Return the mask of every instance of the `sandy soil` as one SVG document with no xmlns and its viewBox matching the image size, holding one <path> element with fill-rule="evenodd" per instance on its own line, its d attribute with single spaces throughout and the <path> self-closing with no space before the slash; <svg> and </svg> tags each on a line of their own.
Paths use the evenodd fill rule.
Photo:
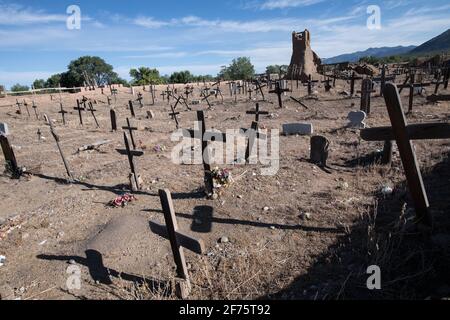
<svg viewBox="0 0 450 320">
<path fill-rule="evenodd" d="M 138 200 L 123 208 L 112 208 L 107 204 L 117 196 L 128 191 L 129 161 L 114 150 L 123 147 L 123 131 L 111 132 L 107 100 L 100 90 L 61 95 L 69 124 L 63 126 L 59 110 L 59 95 L 26 96 L 18 99 L 35 100 L 40 113 L 47 113 L 53 120 L 64 152 L 78 183 L 65 184 L 66 173 L 54 140 L 42 118 L 37 121 L 30 106 L 31 116 L 16 114 L 16 107 L 0 107 L 0 121 L 8 123 L 18 163 L 34 174 L 11 180 L 5 172 L 0 178 L 0 255 L 6 256 L 5 264 L 0 267 L 0 293 L 3 298 L 40 299 L 145 299 L 174 298 L 166 288 L 175 274 L 169 243 L 149 230 L 149 221 L 164 222 L 157 190 L 166 187 L 172 192 L 180 230 L 205 241 L 208 255 L 201 256 L 185 251 L 193 283 L 192 299 L 245 299 L 268 298 L 297 299 L 374 298 L 424 298 L 444 292 L 450 283 L 437 266 L 449 259 L 448 244 L 449 221 L 443 218 L 425 243 L 433 243 L 432 248 L 415 246 L 414 259 L 398 253 L 405 243 L 423 243 L 414 235 L 407 241 L 399 224 L 405 216 L 411 216 L 411 202 L 406 189 L 403 169 L 396 152 L 392 167 L 358 165 L 358 160 L 382 148 L 384 143 L 361 142 L 358 130 L 346 129 L 348 112 L 359 108 L 359 98 L 350 99 L 338 93 L 349 86 L 341 81 L 329 94 L 321 87 L 317 88 L 319 100 L 304 100 L 308 110 L 284 96 L 285 108 L 279 110 L 276 96 L 265 93 L 271 103 L 261 102 L 261 107 L 272 115 L 261 117 L 260 126 L 281 130 L 282 123 L 312 122 L 316 134 L 324 135 L 331 141 L 330 174 L 308 162 L 310 136 L 280 137 L 280 169 L 275 176 L 260 176 L 261 165 L 243 166 L 226 166 L 238 180 L 225 190 L 217 200 L 205 200 L 198 191 L 203 182 L 202 165 L 176 165 L 171 162 L 171 152 L 176 143 L 169 140 L 176 124 L 169 116 L 170 107 L 159 95 L 165 87 L 158 87 L 156 106 L 150 106 L 150 93 L 135 88 L 144 94 L 145 108 L 134 107 L 138 116 L 133 122 L 140 128 L 134 135 L 146 154 L 135 161 L 144 182 L 143 191 L 136 194 Z M 450 141 L 415 141 L 418 159 L 423 170 L 433 213 L 439 219 L 450 212 L 448 193 Z M 255 117 L 244 113 L 254 107 L 254 102 L 241 94 L 236 105 L 230 97 L 226 85 L 222 84 L 225 102 L 213 99 L 213 108 L 208 110 L 205 102 L 192 110 L 206 110 L 206 125 L 221 130 L 249 127 Z M 450 103 L 426 104 L 424 97 L 416 97 L 413 114 L 408 115 L 409 123 L 449 121 Z M 384 287 L 379 293 L 365 289 L 366 268 L 374 262 L 396 261 L 395 256 L 405 263 L 404 268 L 391 268 L 383 275 Z M 370 127 L 390 125 L 383 97 L 373 97 L 372 112 L 366 123 Z M 98 101 L 95 106 L 100 129 L 89 113 L 84 113 L 85 126 L 81 127 L 74 106 L 82 95 Z M 130 113 L 126 104 L 132 97 L 128 88 L 120 88 L 116 106 L 119 126 L 124 126 Z M 70 275 L 66 271 L 71 264 L 81 270 L 81 290 L 68 290 L 66 283 Z M 179 106 L 181 128 L 192 128 L 197 115 Z M 78 147 L 106 139 L 113 142 L 94 150 L 77 153 Z M 394 187 L 394 195 L 386 199 L 380 196 L 380 188 L 387 185 Z M 0 99 L 1 106 L 15 103 L 15 96 Z M 417 270 L 413 261 L 418 256 L 427 257 Z M 295 89 L 293 97 L 306 96 L 306 88 Z M 154 111 L 155 119 L 146 119 L 146 110 Z M 168 148 L 161 153 L 154 150 L 158 144 Z M 205 214 L 205 205 L 213 208 L 212 216 Z M 380 217 L 391 219 L 383 224 L 375 223 Z M 225 236 L 230 239 L 226 244 L 218 240 Z M 38 129 L 46 139 L 38 141 Z M 310 219 L 301 218 L 303 213 L 310 213 Z M 199 87 L 195 83 L 195 93 L 198 99 Z M 423 287 L 417 277 L 429 284 Z M 4 159 L 0 156 L 0 166 L 4 167 Z M 403 241 L 389 242 L 400 237 Z M 410 285 L 411 278 L 418 286 Z M 406 107 L 406 91 L 403 98 Z"/>
</svg>

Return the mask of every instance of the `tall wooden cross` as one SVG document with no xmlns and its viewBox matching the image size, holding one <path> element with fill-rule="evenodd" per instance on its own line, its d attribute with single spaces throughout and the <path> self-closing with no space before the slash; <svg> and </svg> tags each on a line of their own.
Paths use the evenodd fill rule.
<svg viewBox="0 0 450 320">
<path fill-rule="evenodd" d="M 125 149 L 116 149 L 117 152 L 122 155 L 126 155 L 128 158 L 132 177 L 131 180 L 135 180 L 134 181 L 136 188 L 136 190 L 134 190 L 133 184 L 133 182 L 131 187 L 132 191 L 135 191 L 140 190 L 140 185 L 138 176 L 136 171 L 136 167 L 134 161 L 134 157 L 140 157 L 144 155 L 144 151 L 132 150 L 131 151 L 130 147 L 126 133 L 124 131 L 124 137 Z"/>
<path fill-rule="evenodd" d="M 353 96 L 354 96 L 355 92 L 355 84 L 356 80 L 360 80 L 364 79 L 361 77 L 357 77 L 355 72 L 353 71 L 351 76 L 350 79 L 350 95 Z"/>
<path fill-rule="evenodd" d="M 308 81 L 305 82 L 307 83 L 303 85 L 306 86 L 307 86 L 308 90 L 308 96 L 311 96 L 313 92 L 312 91 L 314 84 L 314 83 L 318 83 L 320 81 L 316 80 L 312 80 L 312 76 L 310 74 L 308 77 Z"/>
<path fill-rule="evenodd" d="M 20 178 L 20 177 L 22 173 L 17 163 L 13 148 L 12 147 L 6 135 L 0 134 L 0 142 L 1 146 L 4 156 L 7 170 L 11 172 L 14 179 Z"/>
<path fill-rule="evenodd" d="M 190 293 L 191 287 L 189 275 L 184 253 L 184 248 L 202 256 L 205 252 L 205 245 L 201 239 L 196 239 L 180 231 L 178 225 L 170 191 L 166 189 L 158 191 L 165 220 L 165 226 L 154 222 L 150 222 L 150 229 L 156 234 L 170 241 L 172 251 L 176 268 L 176 273 L 179 280 L 176 284 L 176 293 L 179 298 L 186 299 Z"/>
<path fill-rule="evenodd" d="M 400 85 L 397 87 L 401 89 L 405 88 L 409 88 L 409 104 L 408 111 L 410 114 L 413 110 L 414 98 L 414 93 L 416 88 L 421 88 L 426 87 L 431 85 L 431 83 L 412 83 L 404 85 Z"/>
<path fill-rule="evenodd" d="M 130 112 L 132 117 L 135 118 L 135 113 L 134 108 L 133 101 L 130 100 L 129 103 Z"/>
<path fill-rule="evenodd" d="M 80 125 L 83 126 L 82 110 L 83 111 L 86 109 L 82 107 L 80 102 L 77 98 L 77 107 L 74 107 L 74 110 L 77 110 L 79 114 Z"/>
<path fill-rule="evenodd" d="M 95 115 L 95 111 L 96 111 L 93 107 L 93 105 L 91 101 L 89 101 L 88 106 L 89 106 L 89 110 L 91 113 L 94 119 L 98 129 L 99 127 L 100 129 L 100 126 Z"/>
<path fill-rule="evenodd" d="M 39 120 L 39 117 L 37 109 L 38 109 L 38 108 L 34 100 L 32 102 L 32 107 L 33 109 L 37 120 Z"/>
<path fill-rule="evenodd" d="M 63 105 L 64 104 L 60 103 L 60 111 L 57 113 L 60 113 L 62 115 L 63 125 L 66 125 L 65 114 L 68 113 L 68 112 L 64 110 Z"/>
<path fill-rule="evenodd" d="M 365 112 L 368 116 L 370 114 L 371 110 L 371 93 L 375 92 L 375 90 L 373 90 L 373 84 L 372 80 L 368 79 L 363 79 L 361 87 L 361 91 L 358 91 L 358 93 L 361 93 L 361 101 L 360 110 Z"/>
<path fill-rule="evenodd" d="M 140 108 L 143 108 L 143 104 L 142 99 L 143 101 L 143 96 L 139 91 L 138 96 L 139 97 L 135 100 L 139 102 L 140 106 Z"/>
<path fill-rule="evenodd" d="M 17 98 L 16 101 L 16 105 L 18 109 L 18 113 L 21 114 L 22 114 L 21 108 L 22 104 L 22 103 L 19 102 Z"/>
<path fill-rule="evenodd" d="M 387 83 L 384 91 L 384 95 L 392 127 L 373 128 L 361 130 L 361 136 L 364 141 L 389 141 L 396 140 L 411 195 L 413 199 L 418 221 L 426 225 L 432 226 L 432 218 L 429 209 L 429 203 L 415 152 L 411 140 L 436 139 L 450 139 L 450 124 L 444 123 L 433 123 L 408 125 L 403 111 L 400 96 L 396 85 L 391 83 Z"/>
<path fill-rule="evenodd" d="M 267 115 L 270 113 L 265 111 L 260 111 L 260 107 L 259 103 L 256 103 L 256 107 L 255 111 L 247 111 L 246 114 L 251 115 L 255 115 L 255 120 L 258 124 L 260 117 L 260 115 Z"/>
<path fill-rule="evenodd" d="M 210 94 L 205 94 L 205 96 L 202 100 L 202 101 L 206 101 L 208 105 L 208 109 L 212 109 L 210 108 L 212 107 L 210 101 L 209 102 L 209 97 L 210 97 L 214 94 L 208 93 Z"/>
<path fill-rule="evenodd" d="M 172 104 L 171 107 L 172 112 L 169 114 L 175 122 L 176 124 L 176 128 L 179 129 L 179 122 L 177 116 L 180 115 L 180 112 L 176 112 L 174 107 L 173 106 Z"/>
<path fill-rule="evenodd" d="M 281 87 L 280 82 L 276 82 L 275 86 L 275 90 L 272 90 L 268 92 L 274 94 L 276 94 L 278 97 L 278 101 L 280 109 L 281 108 L 283 108 L 282 95 L 283 93 L 291 91 L 288 89 L 281 89 Z"/>
<path fill-rule="evenodd" d="M 263 90 L 263 88 L 267 86 L 268 85 L 261 85 L 260 81 L 256 79 L 255 84 L 258 90 L 262 96 L 262 100 L 265 101 L 265 96 Z"/>
<path fill-rule="evenodd" d="M 66 170 L 67 176 L 68 174 L 69 180 L 68 178 L 69 183 L 73 183 L 75 180 L 70 169 L 67 161 L 60 145 L 60 139 L 58 135 L 55 131 L 53 124 L 50 118 L 45 114 L 44 113 L 44 117 L 45 119 L 47 124 L 49 125 L 51 133 L 54 138 L 61 157 L 63 161 L 64 166 Z"/>
<path fill-rule="evenodd" d="M 133 150 L 136 150 L 136 145 L 135 143 L 133 131 L 137 131 L 138 129 L 137 127 L 133 127 L 132 128 L 131 123 L 129 118 L 127 118 L 127 125 L 126 127 L 122 127 L 123 130 L 128 130 L 131 140 L 133 148 Z"/>
<path fill-rule="evenodd" d="M 381 72 L 381 76 L 377 78 L 373 78 L 372 80 L 376 82 L 380 82 L 380 96 L 383 96 L 385 86 L 387 82 L 396 80 L 395 79 L 395 75 L 391 76 L 386 76 L 386 72 L 387 66 L 383 64 Z M 414 78 L 412 74 L 410 78 L 412 82 L 414 82 Z"/>
<path fill-rule="evenodd" d="M 184 130 L 183 134 L 185 138 L 200 139 L 202 142 L 202 156 L 204 172 L 204 176 L 205 190 L 208 197 L 212 197 L 214 194 L 214 186 L 209 154 L 208 153 L 208 143 L 211 141 L 226 143 L 227 139 L 226 134 L 220 134 L 206 131 L 205 117 L 203 111 L 197 111 L 197 120 L 200 127 L 198 131 L 192 130 Z"/>
<path fill-rule="evenodd" d="M 31 115 L 29 111 L 28 104 L 24 99 L 23 104 L 25 107 L 29 118 L 30 116 L 31 118 Z"/>
</svg>

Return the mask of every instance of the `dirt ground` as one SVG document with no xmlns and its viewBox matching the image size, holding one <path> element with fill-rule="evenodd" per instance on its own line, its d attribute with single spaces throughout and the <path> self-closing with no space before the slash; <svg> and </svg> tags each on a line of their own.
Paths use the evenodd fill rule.
<svg viewBox="0 0 450 320">
<path fill-rule="evenodd" d="M 7 258 L 0 268 L 0 294 L 3 298 L 24 299 L 175 299 L 170 285 L 176 273 L 169 242 L 150 232 L 149 221 L 164 222 L 157 190 L 164 188 L 171 190 L 181 230 L 206 242 L 207 255 L 200 256 L 185 250 L 193 287 L 191 298 L 196 299 L 412 299 L 450 297 L 450 280 L 446 267 L 450 261 L 449 140 L 414 142 L 436 224 L 432 233 L 425 235 L 411 231 L 408 226 L 414 211 L 405 184 L 404 171 L 396 151 L 392 167 L 364 162 L 369 155 L 383 148 L 383 143 L 362 142 L 358 130 L 346 129 L 348 112 L 359 109 L 359 97 L 350 98 L 339 93 L 350 88 L 342 81 L 327 94 L 322 86 L 317 88 L 319 100 L 305 99 L 308 110 L 284 96 L 284 109 L 279 109 L 276 96 L 265 92 L 269 102 L 260 102 L 261 108 L 271 114 L 261 117 L 260 127 L 280 130 L 283 123 L 308 122 L 313 123 L 315 134 L 325 135 L 331 142 L 329 162 L 331 170 L 327 173 L 309 162 L 310 136 L 280 136 L 280 169 L 275 176 L 260 176 L 261 165 L 226 165 L 236 180 L 215 200 L 206 200 L 200 190 L 203 184 L 203 169 L 201 165 L 176 165 L 171 162 L 171 151 L 176 144 L 170 138 L 176 123 L 169 117 L 170 107 L 159 94 L 166 88 L 159 85 L 156 105 L 150 106 L 150 92 L 135 88 L 144 95 L 144 109 L 135 104 L 137 131 L 134 138 L 146 154 L 136 159 L 137 171 L 143 178 L 144 190 L 135 194 L 138 200 L 123 208 L 112 208 L 107 204 L 118 195 L 129 192 L 129 166 L 127 158 L 114 150 L 124 148 L 122 129 L 111 133 L 108 100 L 99 90 L 61 95 L 68 123 L 64 127 L 59 112 L 59 95 L 22 96 L 18 100 L 35 101 L 41 114 L 46 113 L 54 122 L 62 147 L 77 183 L 66 184 L 66 173 L 54 140 L 42 117 L 37 121 L 30 104 L 30 118 L 22 106 L 22 114 L 16 114 L 16 106 L 0 107 L 0 122 L 6 122 L 11 132 L 9 137 L 19 164 L 33 174 L 14 180 L 5 173 L 0 177 L 0 254 Z M 244 114 L 256 105 L 242 94 L 235 105 L 226 85 L 222 84 L 225 101 L 212 98 L 213 106 L 209 111 L 205 102 L 189 111 L 180 105 L 180 128 L 193 128 L 197 110 L 206 110 L 206 125 L 219 130 L 249 128 L 255 116 Z M 407 116 L 409 123 L 450 121 L 450 103 L 427 104 L 424 97 L 416 96 L 413 113 Z M 369 127 L 390 125 L 384 98 L 373 96 L 372 111 L 366 122 Z M 83 114 L 85 125 L 79 126 L 78 113 L 73 109 L 82 95 L 98 101 L 95 107 L 100 129 L 88 111 Z M 116 106 L 119 127 L 124 126 L 129 115 L 128 100 L 132 99 L 129 88 L 119 88 Z M 382 290 L 372 292 L 366 288 L 367 266 L 378 264 L 382 272 Z M 73 266 L 81 272 L 81 289 L 68 289 L 67 284 Z M 97 150 L 77 152 L 80 147 L 101 140 L 113 141 Z M 385 186 L 393 187 L 395 193 L 384 198 L 379 191 Z M 0 106 L 15 104 L 16 97 L 0 98 Z M 299 98 L 306 95 L 306 88 L 295 88 L 292 96 Z M 146 119 L 146 110 L 152 110 L 156 118 Z M 403 102 L 407 109 L 407 92 L 403 92 Z M 197 100 L 201 86 L 194 85 Z M 157 145 L 167 147 L 159 152 L 154 149 Z M 2 155 L 0 167 L 6 166 Z M 39 142 L 38 129 L 44 138 Z M 229 242 L 218 241 L 226 236 Z"/>
</svg>

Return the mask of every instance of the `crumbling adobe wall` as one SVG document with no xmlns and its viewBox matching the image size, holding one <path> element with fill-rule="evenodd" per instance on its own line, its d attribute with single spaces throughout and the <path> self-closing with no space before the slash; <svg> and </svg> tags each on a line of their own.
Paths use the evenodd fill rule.
<svg viewBox="0 0 450 320">
<path fill-rule="evenodd" d="M 292 36 L 293 46 L 293 53 L 287 75 L 286 79 L 291 79 L 303 81 L 307 81 L 310 75 L 314 78 L 318 79 L 318 68 L 321 64 L 321 60 L 317 54 L 311 49 L 311 42 L 310 33 L 307 29 L 303 32 L 293 32 Z"/>
</svg>

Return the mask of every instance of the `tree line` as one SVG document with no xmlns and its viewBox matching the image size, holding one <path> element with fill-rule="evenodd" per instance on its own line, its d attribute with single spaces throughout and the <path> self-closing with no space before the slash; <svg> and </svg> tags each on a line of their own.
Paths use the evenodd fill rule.
<svg viewBox="0 0 450 320">
<path fill-rule="evenodd" d="M 206 81 L 208 82 L 220 80 L 224 81 L 243 80 L 248 80 L 253 78 L 256 74 L 254 66 L 249 57 L 240 57 L 235 59 L 227 66 L 223 66 L 217 76 L 207 75 L 195 75 L 187 70 L 174 72 L 170 75 L 161 75 L 157 68 L 141 67 L 135 69 L 131 69 L 129 73 L 131 79 L 130 81 L 120 78 L 118 74 L 113 70 L 113 66 L 107 63 L 102 58 L 94 56 L 84 56 L 70 62 L 66 72 L 53 75 L 46 79 L 36 79 L 31 86 L 35 89 L 58 88 L 59 86 L 68 88 L 77 87 L 81 87 L 90 83 L 102 86 L 110 84 L 121 84 L 125 86 L 137 86 L 142 85 L 175 83 L 175 84 Z M 288 65 L 271 65 L 266 68 L 266 74 L 279 74 L 281 78 L 287 73 Z M 27 91 L 31 88 L 25 85 L 17 84 L 11 87 L 11 91 L 15 92 L 22 91 Z"/>
</svg>

